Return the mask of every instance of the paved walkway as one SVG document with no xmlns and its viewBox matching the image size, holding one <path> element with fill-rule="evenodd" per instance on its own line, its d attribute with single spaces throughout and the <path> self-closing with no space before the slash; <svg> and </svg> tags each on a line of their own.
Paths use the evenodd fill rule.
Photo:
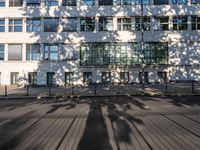
<svg viewBox="0 0 200 150">
<path fill-rule="evenodd" d="M 101 150 L 145 150 L 151 149 L 156 150 L 171 150 L 175 149 L 186 150 L 199 150 L 200 144 L 200 104 L 199 97 L 193 97 L 191 97 L 110 97 L 88 98 L 51 99 L 37 100 L 16 100 L 0 101 L 0 149 L 5 150 L 15 149 L 18 150 Z"/>
</svg>

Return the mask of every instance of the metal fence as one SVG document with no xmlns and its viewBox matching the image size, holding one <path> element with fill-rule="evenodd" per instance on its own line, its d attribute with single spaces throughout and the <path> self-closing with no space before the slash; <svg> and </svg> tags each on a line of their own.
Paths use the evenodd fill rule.
<svg viewBox="0 0 200 150">
<path fill-rule="evenodd" d="M 28 85 L 24 86 L 16 86 L 4 85 L 0 85 L 0 96 L 2 97 L 27 96 L 35 96 L 39 97 L 52 96 L 70 96 L 75 95 L 79 96 L 106 95 L 140 95 L 144 94 L 157 95 L 168 95 L 166 94 L 183 95 L 193 94 L 195 95 L 200 94 L 200 82 L 194 81 L 169 81 L 171 82 L 163 83 L 153 83 L 145 84 L 145 90 L 142 89 L 142 84 L 134 83 L 130 83 L 124 84 L 120 83 L 104 84 L 95 83 L 88 85 L 78 85 L 56 86 L 32 86 Z"/>
</svg>

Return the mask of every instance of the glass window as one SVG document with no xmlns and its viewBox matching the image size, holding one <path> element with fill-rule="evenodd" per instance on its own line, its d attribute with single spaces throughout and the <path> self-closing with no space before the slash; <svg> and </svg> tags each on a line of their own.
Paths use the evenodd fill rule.
<svg viewBox="0 0 200 150">
<path fill-rule="evenodd" d="M 120 72 L 120 82 L 123 83 L 128 83 L 129 81 L 129 72 Z"/>
<path fill-rule="evenodd" d="M 141 64 L 140 54 L 140 47 L 138 43 L 92 43 L 90 44 L 82 44 L 81 47 L 81 55 L 80 57 L 81 61 L 81 65 L 96 65 L 94 66 L 103 65 L 118 65 L 116 64 L 123 65 Z"/>
<path fill-rule="evenodd" d="M 29 85 L 37 85 L 37 72 L 29 72 L 28 75 L 28 81 Z"/>
<path fill-rule="evenodd" d="M 4 60 L 4 45 L 0 45 L 0 61 L 3 60 Z"/>
<path fill-rule="evenodd" d="M 15 85 L 19 84 L 19 73 L 17 72 L 11 72 L 11 85 Z"/>
<path fill-rule="evenodd" d="M 0 32 L 5 32 L 5 20 L 4 19 L 0 19 Z"/>
<path fill-rule="evenodd" d="M 58 60 L 58 44 L 45 44 L 44 47 L 44 59 L 47 60 Z"/>
<path fill-rule="evenodd" d="M 22 32 L 22 19 L 9 19 L 9 32 Z"/>
<path fill-rule="evenodd" d="M 111 18 L 100 17 L 99 20 L 99 24 L 98 28 L 99 26 L 99 31 L 112 31 L 113 29 L 113 19 Z"/>
<path fill-rule="evenodd" d="M 27 28 L 27 32 L 40 32 L 41 30 L 41 20 L 39 19 L 27 19 L 27 24 L 26 22 Z"/>
<path fill-rule="evenodd" d="M 58 6 L 58 0 L 46 0 L 45 1 L 44 0 L 45 6 Z"/>
<path fill-rule="evenodd" d="M 169 17 L 156 17 L 154 18 L 155 24 L 154 30 L 160 31 L 164 31 L 169 29 Z"/>
<path fill-rule="evenodd" d="M 22 60 L 22 45 L 8 45 L 8 60 L 12 60 L 10 61 L 14 60 L 12 61 L 18 60 Z"/>
<path fill-rule="evenodd" d="M 0 7 L 5 7 L 5 0 L 0 0 Z"/>
<path fill-rule="evenodd" d="M 158 82 L 163 83 L 165 83 L 167 80 L 167 73 L 165 72 L 157 72 L 158 76 Z"/>
<path fill-rule="evenodd" d="M 150 31 L 151 27 L 151 22 L 150 17 L 143 17 L 143 30 L 146 31 Z"/>
<path fill-rule="evenodd" d="M 77 18 L 63 18 L 61 19 L 62 31 L 65 32 L 76 32 L 77 30 Z"/>
<path fill-rule="evenodd" d="M 40 44 L 27 44 L 26 47 L 26 60 L 40 60 Z"/>
<path fill-rule="evenodd" d="M 73 84 L 74 80 L 74 73 L 72 72 L 65 72 L 65 85 L 68 85 Z"/>
<path fill-rule="evenodd" d="M 144 76 L 144 84 L 148 84 L 149 83 L 148 72 L 144 72 L 144 74 L 141 72 L 139 72 L 139 82 L 142 83 L 143 83 L 143 74 Z"/>
<path fill-rule="evenodd" d="M 77 4 L 76 5 L 76 0 L 63 0 L 63 6 L 76 6 Z"/>
<path fill-rule="evenodd" d="M 147 5 L 151 4 L 150 3 L 150 0 L 135 0 L 136 5 L 137 4 L 141 4 L 142 1 L 142 4 Z"/>
<path fill-rule="evenodd" d="M 102 83 L 106 84 L 111 82 L 111 73 L 109 72 L 102 72 Z"/>
<path fill-rule="evenodd" d="M 47 85 L 56 85 L 56 79 L 55 72 L 47 72 Z"/>
<path fill-rule="evenodd" d="M 178 17 L 174 17 L 173 20 L 173 30 L 187 30 L 188 26 L 187 21 L 187 17 L 183 16 L 176 16 Z"/>
<path fill-rule="evenodd" d="M 147 64 L 167 64 L 168 62 L 168 44 L 166 43 L 155 42 L 153 43 L 145 43 L 144 46 L 144 62 Z"/>
<path fill-rule="evenodd" d="M 93 6 L 95 4 L 95 0 L 81 0 L 81 4 L 84 5 Z"/>
<path fill-rule="evenodd" d="M 113 0 L 99 0 L 99 5 L 113 5 Z"/>
<path fill-rule="evenodd" d="M 191 0 L 192 4 L 200 4 L 200 0 L 192 0 L 192 2 Z"/>
<path fill-rule="evenodd" d="M 135 17 L 134 16 L 132 25 L 131 29 L 135 31 L 137 31 L 141 30 L 141 24 L 142 18 L 140 17 Z M 143 17 L 143 30 L 146 31 L 150 31 L 151 27 L 151 21 L 150 17 Z"/>
<path fill-rule="evenodd" d="M 80 31 L 94 31 L 95 27 L 95 19 L 93 18 L 82 18 L 80 21 Z"/>
<path fill-rule="evenodd" d="M 44 19 L 44 32 L 57 32 L 59 27 L 59 20 L 57 19 Z"/>
<path fill-rule="evenodd" d="M 9 0 L 9 6 L 12 7 L 18 7 L 23 5 L 23 0 Z"/>
<path fill-rule="evenodd" d="M 154 0 L 154 5 L 165 5 L 169 4 L 169 0 Z"/>
<path fill-rule="evenodd" d="M 36 6 L 40 5 L 41 1 L 42 0 L 26 0 L 26 5 L 29 6 Z"/>
<path fill-rule="evenodd" d="M 194 16 L 192 16 L 192 30 L 200 30 L 200 17 Z"/>
<path fill-rule="evenodd" d="M 187 0 L 172 0 L 172 4 L 187 4 Z"/>
<path fill-rule="evenodd" d="M 135 0 L 117 0 L 116 4 L 117 2 L 117 5 L 134 5 L 135 4 Z"/>
<path fill-rule="evenodd" d="M 89 84 L 93 83 L 92 82 L 92 72 L 83 72 L 83 82 Z"/>
<path fill-rule="evenodd" d="M 123 31 L 130 31 L 132 27 L 132 19 L 130 18 L 118 18 L 117 20 L 117 24 L 118 30 Z"/>
</svg>

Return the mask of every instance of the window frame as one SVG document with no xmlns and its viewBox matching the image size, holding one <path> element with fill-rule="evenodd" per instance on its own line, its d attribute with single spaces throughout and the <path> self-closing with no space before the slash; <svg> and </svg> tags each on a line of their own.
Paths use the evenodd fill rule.
<svg viewBox="0 0 200 150">
<path fill-rule="evenodd" d="M 113 18 L 111 17 L 99 17 L 98 24 L 98 31 L 113 31 Z M 111 25 L 112 28 L 111 29 L 107 28 L 107 25 Z M 99 27 L 102 26 L 102 29 Z M 107 21 L 109 20 L 112 22 Z"/>
<path fill-rule="evenodd" d="M 19 72 L 11 72 L 10 75 L 10 81 L 11 85 L 18 85 L 19 83 Z"/>
<path fill-rule="evenodd" d="M 80 32 L 91 32 L 95 31 L 95 18 L 91 17 L 93 18 L 90 17 L 88 18 L 80 18 Z M 87 27 L 89 26 L 91 29 L 88 30 Z"/>
<path fill-rule="evenodd" d="M 9 0 L 9 7 L 22 7 L 24 2 L 24 0 L 20 0 L 20 3 L 19 1 L 18 3 L 19 0 Z"/>
<path fill-rule="evenodd" d="M 173 26 L 173 30 L 178 31 L 187 31 L 188 29 L 188 16 L 173 16 L 173 23 L 172 21 Z M 185 18 L 186 22 L 181 21 L 181 24 L 179 19 L 183 19 L 184 20 Z"/>
<path fill-rule="evenodd" d="M 59 60 L 59 44 L 54 43 L 54 44 L 45 43 L 44 46 L 44 56 L 43 60 L 46 61 L 55 61 Z M 51 54 L 57 54 L 56 58 L 57 57 L 56 59 L 52 59 L 51 56 Z M 54 46 L 57 47 L 57 51 L 52 51 L 51 47 L 53 46 L 54 48 Z M 48 47 L 47 51 L 45 47 L 48 46 L 47 49 Z"/>
<path fill-rule="evenodd" d="M 74 72 L 65 72 L 65 86 L 74 84 Z"/>
<path fill-rule="evenodd" d="M 9 19 L 8 28 L 9 32 L 23 32 L 23 19 L 11 19 L 13 18 Z M 22 23 L 18 23 L 18 24 L 15 22 L 19 21 Z M 19 29 L 21 30 L 17 30 L 17 28 Z"/>
<path fill-rule="evenodd" d="M 41 48 L 39 43 L 35 43 L 33 44 L 26 44 L 26 61 L 39 61 L 40 60 L 41 50 L 40 51 Z M 35 50 L 33 50 L 33 46 L 38 46 L 39 48 L 39 52 L 35 52 Z M 35 57 L 34 58 L 35 54 L 38 55 L 38 57 L 37 55 L 38 59 L 34 59 Z"/>
<path fill-rule="evenodd" d="M 88 84 L 92 84 L 92 72 L 83 72 L 83 83 Z"/>
<path fill-rule="evenodd" d="M 191 27 L 192 25 L 191 30 L 200 30 L 200 16 L 191 16 Z M 194 22 L 193 23 L 193 21 L 194 21 Z"/>
<path fill-rule="evenodd" d="M 5 32 L 5 19 L 0 19 L 0 32 Z"/>
<path fill-rule="evenodd" d="M 42 24 L 41 19 L 39 18 L 27 18 L 26 23 L 26 32 L 36 32 L 41 32 Z M 41 23 L 37 24 L 34 24 L 34 21 L 38 21 Z M 34 28 L 37 28 L 37 30 L 35 31 Z"/>
<path fill-rule="evenodd" d="M 0 61 L 4 61 L 5 57 L 4 54 L 5 56 L 5 45 L 4 44 L 0 44 Z M 1 50 L 1 48 L 2 48 L 2 49 Z M 2 57 L 1 58 L 1 56 L 2 56 Z"/>
<path fill-rule="evenodd" d="M 58 32 L 59 28 L 59 18 L 44 18 L 44 21 L 43 28 L 44 26 L 44 32 Z M 45 24 L 48 22 L 45 22 L 45 21 L 49 21 L 47 20 L 51 20 L 50 24 Z M 53 23 L 54 23 L 56 24 L 52 24 Z M 55 30 L 54 28 L 55 25 Z M 53 25 L 53 27 L 51 26 Z M 51 29 L 53 28 L 53 30 Z"/>
<path fill-rule="evenodd" d="M 78 31 L 77 27 L 78 29 L 78 21 L 76 17 L 71 17 L 67 18 L 61 18 L 60 20 L 60 24 L 62 27 L 62 32 L 77 32 Z M 67 29 L 68 30 L 64 29 L 64 27 L 65 25 L 69 23 L 64 24 L 63 20 L 65 19 L 68 20 L 72 20 L 76 21 L 76 29 L 71 29 L 73 30 Z M 70 22 L 68 26 L 71 26 L 71 24 L 74 25 L 74 22 Z"/>
<path fill-rule="evenodd" d="M 37 85 L 37 72 L 28 72 L 28 84 L 31 85 Z"/>
</svg>

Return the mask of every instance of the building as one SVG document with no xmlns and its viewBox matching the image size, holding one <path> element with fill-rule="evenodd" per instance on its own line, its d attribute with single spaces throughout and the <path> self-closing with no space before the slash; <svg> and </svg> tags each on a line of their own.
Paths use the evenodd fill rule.
<svg viewBox="0 0 200 150">
<path fill-rule="evenodd" d="M 140 82 L 142 78 L 142 65 L 144 62 L 144 76 L 145 82 L 161 82 L 167 80 L 200 80 L 200 0 L 142 0 L 143 8 L 140 0 L 41 0 L 0 0 L 0 84 L 4 85 L 15 84 L 35 84 L 39 85 L 54 84 L 64 85 L 72 83 L 77 84 L 96 82 L 103 82 L 107 83 L 112 82 Z"/>
</svg>

